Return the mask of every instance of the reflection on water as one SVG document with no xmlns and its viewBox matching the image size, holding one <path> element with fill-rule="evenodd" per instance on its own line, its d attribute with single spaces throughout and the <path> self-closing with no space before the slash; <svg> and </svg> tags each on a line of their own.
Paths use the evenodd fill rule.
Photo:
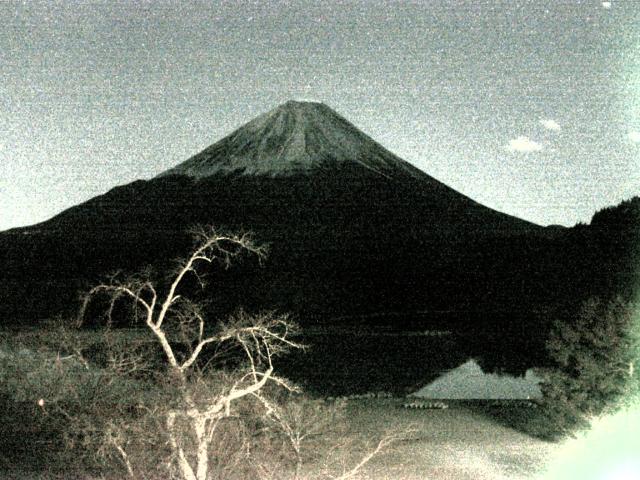
<svg viewBox="0 0 640 480">
<path fill-rule="evenodd" d="M 531 369 L 527 370 L 524 376 L 500 375 L 493 373 L 485 373 L 474 360 L 471 359 L 458 367 L 445 373 L 434 381 L 416 392 L 414 396 L 433 399 L 542 399 L 542 393 L 538 384 L 542 381 Z"/>
</svg>

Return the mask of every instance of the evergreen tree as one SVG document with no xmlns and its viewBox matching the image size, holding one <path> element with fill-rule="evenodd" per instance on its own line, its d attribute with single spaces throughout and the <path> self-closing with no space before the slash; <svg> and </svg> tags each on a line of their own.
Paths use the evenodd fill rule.
<svg viewBox="0 0 640 480">
<path fill-rule="evenodd" d="M 590 418 L 612 411 L 638 397 L 640 382 L 640 313 L 633 304 L 617 297 L 609 302 L 594 298 L 584 302 L 576 318 L 568 322 L 556 322 L 547 343 L 548 352 L 556 367 L 544 371 L 545 380 L 542 389 L 547 405 L 554 412 L 559 427 L 564 430 L 571 430 L 578 426 L 587 426 Z"/>
</svg>

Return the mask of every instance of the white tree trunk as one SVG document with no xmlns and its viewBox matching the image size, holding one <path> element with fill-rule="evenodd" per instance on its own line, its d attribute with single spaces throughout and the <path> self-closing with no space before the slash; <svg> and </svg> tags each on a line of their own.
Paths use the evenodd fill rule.
<svg viewBox="0 0 640 480">
<path fill-rule="evenodd" d="M 197 480 L 207 480 L 208 472 L 209 448 L 209 441 L 206 432 L 206 427 L 207 419 L 202 415 L 200 415 L 193 419 L 193 425 L 195 430 L 198 443 L 197 452 Z"/>
</svg>

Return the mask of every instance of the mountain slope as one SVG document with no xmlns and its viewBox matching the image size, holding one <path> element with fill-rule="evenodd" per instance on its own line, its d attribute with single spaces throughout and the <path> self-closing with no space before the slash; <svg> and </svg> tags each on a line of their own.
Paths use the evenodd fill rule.
<svg viewBox="0 0 640 480">
<path fill-rule="evenodd" d="M 389 199 L 371 197 L 377 184 L 410 187 L 420 198 L 417 207 L 423 209 L 423 219 L 417 222 L 433 222 L 433 227 L 443 230 L 465 229 L 472 224 L 475 233 L 501 230 L 510 233 L 518 231 L 541 231 L 540 227 L 520 219 L 489 209 L 445 185 L 387 150 L 325 104 L 314 102 L 289 101 L 248 122 L 227 136 L 186 161 L 160 174 L 157 178 L 180 174 L 197 180 L 218 176 L 251 176 L 261 178 L 265 183 L 270 178 L 289 179 L 296 183 L 305 178 L 312 180 L 309 188 L 330 191 L 332 183 L 351 182 L 357 185 L 368 182 L 372 184 L 371 192 L 363 192 L 365 196 L 353 200 L 360 203 L 371 202 L 382 207 Z M 412 210 L 416 209 L 410 204 L 411 193 L 406 199 L 398 198 L 393 201 Z"/>
</svg>

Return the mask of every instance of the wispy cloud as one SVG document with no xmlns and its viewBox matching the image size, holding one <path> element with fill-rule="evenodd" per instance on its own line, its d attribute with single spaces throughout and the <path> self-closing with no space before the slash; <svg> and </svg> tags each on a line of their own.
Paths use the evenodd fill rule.
<svg viewBox="0 0 640 480">
<path fill-rule="evenodd" d="M 541 144 L 532 140 L 525 136 L 520 136 L 516 138 L 509 141 L 509 145 L 506 147 L 508 151 L 514 152 L 529 153 L 541 151 L 543 148 Z"/>
<path fill-rule="evenodd" d="M 636 143 L 640 143 L 640 131 L 633 131 L 629 132 L 627 136 L 628 136 L 629 140 Z"/>
<path fill-rule="evenodd" d="M 560 131 L 561 129 L 560 125 L 554 120 L 552 119 L 544 119 L 540 120 L 540 122 L 546 129 L 554 131 Z"/>
<path fill-rule="evenodd" d="M 613 4 L 609 1 L 603 1 L 602 3 L 602 7 L 605 9 L 610 9 L 612 5 Z"/>
</svg>

